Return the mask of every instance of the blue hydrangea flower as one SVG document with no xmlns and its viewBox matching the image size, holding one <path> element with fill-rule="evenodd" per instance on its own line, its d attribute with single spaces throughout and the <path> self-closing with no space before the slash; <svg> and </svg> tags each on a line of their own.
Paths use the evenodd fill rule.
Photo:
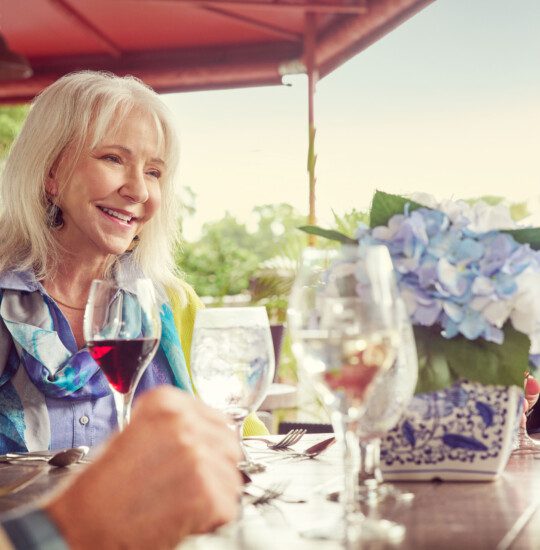
<svg viewBox="0 0 540 550">
<path fill-rule="evenodd" d="M 369 230 L 364 226 L 358 229 L 356 236 L 365 244 L 383 244 L 387 246 L 393 261 L 401 294 L 406 304 L 413 324 L 428 326 L 438 325 L 444 338 L 452 338 L 460 334 L 471 340 L 479 338 L 500 344 L 504 341 L 503 325 L 510 319 L 519 331 L 526 329 L 532 342 L 531 352 L 540 358 L 540 320 L 530 320 L 523 311 L 532 295 L 533 280 L 540 286 L 540 253 L 532 250 L 528 244 L 518 244 L 510 234 L 492 230 L 482 233 L 471 229 L 472 224 L 466 216 L 454 216 L 453 221 L 443 212 L 435 209 L 421 208 L 393 216 L 386 225 Z M 536 294 L 540 303 L 540 290 Z M 536 275 L 530 280 L 531 272 Z"/>
</svg>

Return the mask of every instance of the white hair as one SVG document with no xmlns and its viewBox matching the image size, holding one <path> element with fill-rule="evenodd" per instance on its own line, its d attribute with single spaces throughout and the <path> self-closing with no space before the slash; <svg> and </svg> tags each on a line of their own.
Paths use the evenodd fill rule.
<svg viewBox="0 0 540 550">
<path fill-rule="evenodd" d="M 83 71 L 64 76 L 47 88 L 35 99 L 19 135 L 13 144 L 3 170 L 1 186 L 0 238 L 0 271 L 33 269 L 38 279 L 48 278 L 56 270 L 62 251 L 48 220 L 48 201 L 44 183 L 65 149 L 70 148 L 69 158 L 62 162 L 62 169 L 70 173 L 80 157 L 85 143 L 94 147 L 112 127 L 117 127 L 134 108 L 148 114 L 155 124 L 165 163 L 165 170 L 161 178 L 161 207 L 140 231 L 138 243 L 129 258 L 153 283 L 182 291 L 174 260 L 174 252 L 178 237 L 177 196 L 174 179 L 179 155 L 179 146 L 169 110 L 155 92 L 135 77 L 121 77 L 102 72 Z"/>
</svg>

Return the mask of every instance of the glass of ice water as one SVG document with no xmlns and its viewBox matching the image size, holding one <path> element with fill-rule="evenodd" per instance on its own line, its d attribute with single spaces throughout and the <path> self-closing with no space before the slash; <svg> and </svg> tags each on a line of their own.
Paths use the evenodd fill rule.
<svg viewBox="0 0 540 550">
<path fill-rule="evenodd" d="M 196 318 L 191 350 L 191 368 L 194 384 L 200 398 L 208 405 L 224 412 L 230 417 L 235 428 L 242 448 L 242 429 L 245 418 L 259 407 L 265 397 L 274 375 L 275 362 L 271 335 L 267 313 L 265 307 L 235 307 L 199 310 Z M 243 470 L 250 471 L 259 470 L 261 466 L 251 461 L 244 450 L 244 463 L 240 465 Z"/>
</svg>

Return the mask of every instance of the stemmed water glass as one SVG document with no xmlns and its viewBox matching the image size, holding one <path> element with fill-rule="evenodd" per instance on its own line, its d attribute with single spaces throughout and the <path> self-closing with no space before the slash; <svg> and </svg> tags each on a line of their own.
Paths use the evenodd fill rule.
<svg viewBox="0 0 540 550">
<path fill-rule="evenodd" d="M 515 434 L 513 442 L 513 455 L 519 455 L 536 454 L 540 453 L 540 441 L 534 439 L 530 437 L 527 430 L 526 419 L 525 417 L 525 422 L 521 419 L 516 433 Z M 530 382 L 535 382 L 529 374 L 529 372 L 525 372 L 525 393 L 528 394 L 528 386 Z M 529 408 L 526 412 L 526 416 L 533 410 Z M 534 394 L 537 391 L 535 387 Z"/>
<path fill-rule="evenodd" d="M 230 418 L 237 433 L 239 442 L 244 455 L 243 461 L 239 466 L 244 472 L 249 473 L 264 470 L 264 464 L 254 462 L 249 458 L 242 442 L 242 430 L 245 417 L 259 407 L 265 397 L 274 375 L 274 358 L 272 341 L 268 318 L 265 307 L 232 307 L 200 310 L 196 316 L 191 352 L 191 370 L 195 387 L 200 398 L 207 404 L 227 414 Z"/>
<path fill-rule="evenodd" d="M 357 247 L 345 247 L 340 255 L 327 251 L 308 249 L 304 252 L 301 265 L 290 296 L 288 316 L 294 353 L 330 410 L 334 429 L 344 447 L 344 492 L 343 497 L 345 538 L 347 542 L 357 538 L 362 518 L 357 503 L 359 465 L 358 454 L 359 449 L 358 426 L 366 409 L 366 404 L 380 376 L 394 364 L 400 342 L 395 305 L 396 292 L 391 261 L 386 247 L 367 247 L 361 255 Z M 314 535 L 319 537 L 334 538 L 339 535 L 334 526 L 331 532 Z"/>
<path fill-rule="evenodd" d="M 153 284 L 149 279 L 136 279 L 127 281 L 101 280 L 93 280 L 85 310 L 83 330 L 90 356 L 97 362 L 107 379 L 115 401 L 119 430 L 123 430 L 129 421 L 134 391 L 141 377 L 157 350 L 161 334 L 161 322 L 158 304 Z"/>
<path fill-rule="evenodd" d="M 403 493 L 391 484 L 383 481 L 383 477 L 380 467 L 380 449 L 381 437 L 398 422 L 414 393 L 418 376 L 418 362 L 414 336 L 404 302 L 396 296 L 396 310 L 401 343 L 394 363 L 384 375 L 379 378 L 368 401 L 365 412 L 358 425 L 358 433 L 360 440 L 360 467 L 358 500 L 374 505 L 391 496 L 397 500 L 408 500 L 413 497 L 411 493 Z"/>
</svg>

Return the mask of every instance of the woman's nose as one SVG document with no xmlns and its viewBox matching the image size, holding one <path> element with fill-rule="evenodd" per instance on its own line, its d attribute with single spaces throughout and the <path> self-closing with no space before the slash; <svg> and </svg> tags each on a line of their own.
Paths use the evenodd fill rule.
<svg viewBox="0 0 540 550">
<path fill-rule="evenodd" d="M 120 194 L 131 201 L 137 203 L 145 203 L 149 197 L 149 192 L 146 184 L 144 172 L 135 169 L 130 171 L 124 184 L 120 190 Z"/>
</svg>

